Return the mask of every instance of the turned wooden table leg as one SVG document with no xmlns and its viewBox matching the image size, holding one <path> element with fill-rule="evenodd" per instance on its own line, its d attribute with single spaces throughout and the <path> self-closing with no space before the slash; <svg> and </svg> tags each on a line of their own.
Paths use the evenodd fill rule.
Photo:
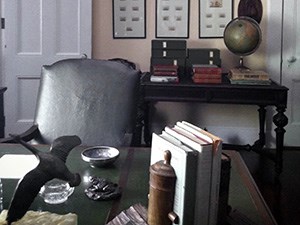
<svg viewBox="0 0 300 225">
<path fill-rule="evenodd" d="M 278 113 L 274 115 L 273 119 L 273 123 L 278 127 L 275 128 L 276 136 L 276 147 L 275 166 L 275 170 L 278 175 L 282 172 L 282 166 L 283 162 L 282 156 L 283 152 L 284 136 L 285 131 L 284 127 L 288 124 L 288 119 L 286 115 L 284 114 L 286 107 L 279 106 L 278 105 L 276 109 Z"/>
<path fill-rule="evenodd" d="M 259 114 L 259 139 L 255 142 L 253 146 L 251 146 L 251 150 L 253 150 L 259 153 L 261 152 L 265 144 L 265 125 L 266 111 L 265 106 L 260 105 L 258 110 Z"/>
<path fill-rule="evenodd" d="M 264 146 L 265 144 L 265 125 L 266 111 L 265 106 L 260 106 L 259 110 L 258 108 L 259 116 L 259 138 L 261 146 Z"/>
<path fill-rule="evenodd" d="M 146 145 L 146 146 L 150 146 L 151 145 L 151 141 L 150 126 L 151 126 L 150 123 L 151 122 L 149 116 L 151 104 L 150 102 L 146 102 L 145 104 L 145 108 L 144 123 L 144 141 Z"/>
</svg>

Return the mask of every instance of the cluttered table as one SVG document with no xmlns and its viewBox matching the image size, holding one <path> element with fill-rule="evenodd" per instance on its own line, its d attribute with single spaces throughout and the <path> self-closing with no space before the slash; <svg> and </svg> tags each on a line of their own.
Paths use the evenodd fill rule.
<svg viewBox="0 0 300 225">
<path fill-rule="evenodd" d="M 275 162 L 275 168 L 277 173 L 280 174 L 282 170 L 282 155 L 285 129 L 283 128 L 288 124 L 288 119 L 284 113 L 287 106 L 287 100 L 288 88 L 287 88 L 272 81 L 270 85 L 247 85 L 231 84 L 225 74 L 223 74 L 221 83 L 215 84 L 194 84 L 190 79 L 182 80 L 178 83 L 158 82 L 151 82 L 150 79 L 151 74 L 149 73 L 144 75 L 141 82 L 142 90 L 142 96 L 145 106 L 144 125 L 145 123 L 144 137 L 145 143 L 150 145 L 151 141 L 151 105 L 157 102 L 165 101 L 172 102 L 194 102 L 216 104 L 229 104 L 252 105 L 257 105 L 259 114 L 259 138 L 253 145 L 249 145 L 242 146 L 248 149 L 263 153 L 263 148 L 265 144 L 265 129 L 266 107 L 269 106 L 275 106 L 276 112 L 273 116 L 273 122 L 276 127 L 276 154 L 269 157 Z M 241 147 L 241 146 L 227 145 L 226 149 L 233 149 Z"/>
<path fill-rule="evenodd" d="M 72 150 L 68 158 L 66 163 L 71 172 L 78 172 L 82 178 L 82 183 L 76 189 L 66 202 L 56 205 L 52 205 L 45 203 L 41 197 L 37 196 L 30 208 L 31 210 L 46 211 L 60 214 L 75 213 L 78 215 L 78 225 L 101 225 L 105 224 L 112 219 L 122 211 L 137 203 L 147 207 L 148 202 L 149 174 L 150 148 L 120 148 L 120 155 L 116 162 L 111 166 L 106 168 L 93 168 L 87 163 L 82 160 L 80 155 L 84 147 L 80 146 Z M 229 198 L 228 202 L 233 212 L 231 218 L 232 222 L 236 217 L 245 216 L 255 224 L 277 224 L 262 197 L 249 172 L 240 156 L 236 151 L 224 151 L 231 159 L 230 185 L 229 192 Z M 84 190 L 90 185 L 87 179 L 91 176 L 95 176 L 109 179 L 113 182 L 118 183 L 122 190 L 122 197 L 116 200 L 104 201 L 94 201 L 90 199 L 85 195 Z M 18 181 L 18 179 L 9 179 L 6 175 L 11 172 L 9 167 L 22 167 L 21 163 L 7 166 L 7 168 L 1 168 L 5 165 L 1 163 L 0 177 L 2 177 L 3 189 L 3 208 L 7 209 Z M 23 146 L 16 144 L 0 144 L 0 157 L 9 154 L 31 154 Z M 47 151 L 49 146 L 40 145 L 37 148 L 43 151 Z"/>
</svg>

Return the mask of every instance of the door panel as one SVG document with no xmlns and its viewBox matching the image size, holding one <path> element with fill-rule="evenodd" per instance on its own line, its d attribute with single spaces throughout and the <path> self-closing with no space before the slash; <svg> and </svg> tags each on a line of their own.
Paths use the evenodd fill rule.
<svg viewBox="0 0 300 225">
<path fill-rule="evenodd" d="M 289 88 L 288 95 L 288 105 L 285 113 L 289 120 L 288 125 L 284 128 L 286 131 L 284 138 L 284 146 L 300 146 L 300 140 L 299 136 L 300 132 L 300 74 L 300 16 L 300 4 L 299 0 L 279 1 L 268 0 L 269 9 L 268 10 L 267 43 L 268 46 L 267 51 L 268 66 L 267 67 L 272 79 Z"/>
<path fill-rule="evenodd" d="M 41 9 L 40 11 L 41 4 L 39 0 L 35 5 L 33 0 L 29 0 L 29 4 L 24 1 L 20 1 L 20 3 L 16 5 L 16 14 L 17 12 L 15 24 L 17 51 L 17 55 L 41 55 L 41 41 L 42 43 L 41 36 L 41 28 L 42 28 L 40 19 L 41 15 Z"/>
<path fill-rule="evenodd" d="M 299 137 L 300 133 L 300 35 L 300 4 L 299 0 L 290 0 L 288 1 L 284 1 L 284 11 L 283 38 L 282 79 L 282 84 L 289 88 L 288 97 L 288 104 L 286 113 L 289 119 L 289 123 L 286 127 L 285 141 L 285 145 L 290 146 L 300 146 L 300 141 Z"/>
<path fill-rule="evenodd" d="M 57 8 L 56 12 L 57 12 L 56 16 L 57 20 L 56 24 L 56 31 L 57 35 L 56 44 L 57 47 L 56 52 L 57 55 L 80 54 L 80 38 L 79 34 L 80 28 L 80 1 L 75 1 L 77 4 L 71 3 L 75 0 L 67 0 L 58 2 L 56 8 Z M 76 15 L 71 21 L 69 17 L 71 13 L 71 15 Z"/>
<path fill-rule="evenodd" d="M 61 59 L 68 58 L 79 58 L 84 52 L 89 58 L 91 55 L 91 0 L 2 0 L 2 14 L 5 18 L 5 30 L 3 30 L 2 53 L 2 64 L 3 84 L 8 88 L 5 97 L 6 134 L 11 133 L 19 133 L 25 130 L 32 125 L 34 114 L 36 98 L 39 84 L 40 73 L 42 65 L 51 64 Z"/>
</svg>

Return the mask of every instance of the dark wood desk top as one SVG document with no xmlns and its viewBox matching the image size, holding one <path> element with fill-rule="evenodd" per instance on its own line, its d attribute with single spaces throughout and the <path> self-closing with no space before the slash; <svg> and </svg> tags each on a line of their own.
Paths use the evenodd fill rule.
<svg viewBox="0 0 300 225">
<path fill-rule="evenodd" d="M 71 212 L 78 214 L 78 225 L 103 225 L 105 221 L 111 219 L 121 211 L 137 203 L 147 206 L 148 200 L 149 170 L 150 148 L 120 148 L 120 156 L 116 162 L 112 167 L 99 169 L 92 168 L 80 158 L 80 154 L 84 147 L 77 147 L 72 151 L 67 160 L 67 164 L 72 172 L 79 172 L 83 179 L 82 183 L 75 190 L 72 196 L 64 203 L 57 205 L 51 205 L 44 203 L 39 195 L 32 204 L 31 209 L 47 211 L 63 214 Z M 239 154 L 234 151 L 226 151 L 230 156 L 232 160 L 231 179 L 230 184 L 229 203 L 233 209 L 237 210 L 258 224 L 276 224 L 274 219 L 258 190 L 249 172 Z M 106 201 L 96 202 L 87 198 L 84 193 L 84 189 L 89 185 L 86 180 L 90 176 L 98 176 L 110 179 L 112 181 L 120 184 L 123 189 L 123 193 L 121 199 L 114 201 Z M 18 181 L 14 179 L 3 179 L 4 200 L 3 205 L 7 209 L 15 187 Z M 29 152 L 20 145 L 10 144 L 0 144 L 0 157 L 5 154 L 29 154 Z M 38 146 L 42 150 L 47 150 L 49 146 Z"/>
<path fill-rule="evenodd" d="M 150 74 L 145 74 L 142 79 L 141 83 L 142 87 L 142 93 L 145 101 L 173 101 L 177 102 L 181 101 L 183 102 L 192 101 L 210 103 L 240 104 L 259 105 L 282 105 L 286 107 L 287 101 L 287 96 L 288 88 L 285 87 L 273 82 L 269 85 L 245 85 L 231 84 L 225 74 L 223 76 L 221 84 L 196 84 L 189 80 L 183 80 L 178 83 L 156 82 L 150 82 Z"/>
</svg>

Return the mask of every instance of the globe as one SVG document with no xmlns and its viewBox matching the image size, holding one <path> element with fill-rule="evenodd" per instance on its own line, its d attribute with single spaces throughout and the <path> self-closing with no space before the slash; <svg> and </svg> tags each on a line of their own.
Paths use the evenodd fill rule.
<svg viewBox="0 0 300 225">
<path fill-rule="evenodd" d="M 255 52 L 259 46 L 261 42 L 261 31 L 258 23 L 253 19 L 249 17 L 237 17 L 228 23 L 224 31 L 224 41 L 227 48 L 233 53 L 239 56 L 246 56 L 251 54 Z"/>
</svg>

